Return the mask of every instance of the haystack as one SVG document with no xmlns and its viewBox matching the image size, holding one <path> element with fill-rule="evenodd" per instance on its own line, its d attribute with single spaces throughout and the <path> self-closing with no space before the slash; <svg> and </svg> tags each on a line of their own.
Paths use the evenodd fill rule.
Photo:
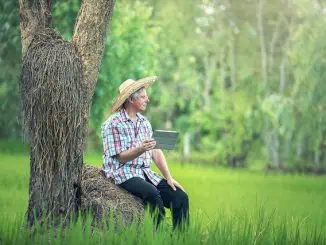
<svg viewBox="0 0 326 245">
<path fill-rule="evenodd" d="M 111 210 L 114 220 L 117 221 L 120 219 L 123 225 L 130 225 L 134 219 L 138 223 L 142 223 L 145 212 L 144 205 L 141 199 L 129 193 L 115 184 L 112 179 L 105 178 L 101 173 L 99 168 L 85 164 L 83 168 L 81 189 L 82 187 L 82 203 L 81 207 L 82 211 L 90 211 L 90 212 L 94 218 L 95 223 L 109 219 Z"/>
<path fill-rule="evenodd" d="M 57 32 L 50 28 L 45 29 L 37 28 L 38 32 L 34 32 L 32 40 L 23 59 L 20 83 L 20 90 L 22 98 L 24 121 L 24 135 L 30 146 L 30 194 L 28 208 L 28 222 L 31 226 L 37 221 L 44 218 L 55 224 L 60 224 L 63 220 L 68 221 L 68 217 L 77 211 L 80 201 L 79 183 L 82 166 L 83 133 L 85 129 L 85 116 L 87 96 L 87 89 L 84 85 L 83 68 L 81 57 L 71 42 L 63 40 Z"/>
</svg>

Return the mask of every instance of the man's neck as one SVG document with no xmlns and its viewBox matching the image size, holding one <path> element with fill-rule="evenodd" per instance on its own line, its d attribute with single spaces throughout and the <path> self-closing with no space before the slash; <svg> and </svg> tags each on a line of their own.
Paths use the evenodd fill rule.
<svg viewBox="0 0 326 245">
<path fill-rule="evenodd" d="M 127 107 L 126 109 L 125 107 L 125 110 L 129 117 L 132 121 L 136 121 L 137 119 L 137 115 L 138 111 L 134 110 L 135 109 L 131 107 Z"/>
</svg>

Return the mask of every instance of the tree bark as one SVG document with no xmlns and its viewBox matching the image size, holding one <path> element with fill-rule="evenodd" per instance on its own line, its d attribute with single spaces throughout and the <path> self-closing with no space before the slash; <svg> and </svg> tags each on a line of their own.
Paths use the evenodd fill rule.
<svg viewBox="0 0 326 245">
<path fill-rule="evenodd" d="M 84 79 L 84 85 L 87 93 L 86 97 L 85 106 L 83 109 L 83 124 L 88 126 L 88 118 L 91 105 L 91 100 L 94 93 L 97 81 L 97 77 L 99 72 L 104 49 L 108 24 L 112 16 L 115 3 L 115 0 L 84 0 L 81 5 L 74 29 L 74 33 L 71 41 L 78 51 L 82 59 Z M 83 138 L 87 138 L 87 127 L 84 127 L 83 134 Z M 82 147 L 85 148 L 84 144 Z"/>
<path fill-rule="evenodd" d="M 33 36 L 38 29 L 50 27 L 52 19 L 51 12 L 52 0 L 19 0 L 20 6 L 20 26 L 21 30 L 22 50 L 22 56 L 23 58 L 32 39 Z"/>
<path fill-rule="evenodd" d="M 81 204 L 81 174 L 83 162 L 83 147 L 86 135 L 89 109 L 95 88 L 106 38 L 107 26 L 112 16 L 115 0 L 83 0 L 76 23 L 72 44 L 65 44 L 68 51 L 72 53 L 76 61 L 72 61 L 72 65 L 77 64 L 77 68 L 73 70 L 70 78 L 74 87 L 74 82 L 78 81 L 81 84 L 75 84 L 78 91 L 72 91 L 72 94 L 76 94 L 81 103 L 76 112 L 63 103 L 61 97 L 46 108 L 48 123 L 36 116 L 34 108 L 28 108 L 30 100 L 40 102 L 39 98 L 33 98 L 37 93 L 31 93 L 31 97 L 27 97 L 22 94 L 22 99 L 24 107 L 24 114 L 29 114 L 31 118 L 29 126 L 29 137 L 31 146 L 30 171 L 29 204 L 27 212 L 28 223 L 32 225 L 37 221 L 47 220 L 50 224 L 56 224 L 68 221 L 70 217 L 78 212 Z M 32 51 L 33 38 L 40 33 L 46 35 L 53 32 L 51 26 L 51 0 L 20 0 L 21 34 L 23 65 L 22 78 L 26 69 L 32 73 L 45 72 L 38 77 L 43 77 L 46 86 L 35 88 L 43 91 L 41 96 L 52 95 L 53 91 L 47 86 L 51 83 L 47 78 L 49 70 L 61 72 L 62 64 L 55 62 L 49 67 L 43 67 L 36 71 L 34 67 L 36 61 L 24 62 L 24 56 Z M 27 75 L 22 80 L 22 87 L 29 89 L 25 84 L 33 86 L 36 81 L 29 81 Z M 50 111 L 60 108 L 60 115 L 59 119 L 53 116 Z M 70 114 L 77 115 L 77 124 L 72 124 Z M 60 85 L 58 95 L 63 94 L 65 87 Z M 45 129 L 41 138 L 39 128 Z M 55 86 L 59 81 L 59 77 L 57 81 L 51 81 Z M 56 125 L 48 121 L 59 121 Z M 60 118 L 67 120 L 60 123 Z M 69 100 L 77 99 L 73 96 Z M 30 80 L 34 80 L 34 74 Z M 47 55 L 45 52 L 40 55 Z"/>
<path fill-rule="evenodd" d="M 76 22 L 72 42 L 78 51 L 82 59 L 84 76 L 84 85 L 87 89 L 88 94 L 87 97 L 89 103 L 94 93 L 94 92 L 101 63 L 105 43 L 108 24 L 112 16 L 115 0 L 83 0 Z M 89 114 L 85 114 L 86 118 Z"/>
</svg>

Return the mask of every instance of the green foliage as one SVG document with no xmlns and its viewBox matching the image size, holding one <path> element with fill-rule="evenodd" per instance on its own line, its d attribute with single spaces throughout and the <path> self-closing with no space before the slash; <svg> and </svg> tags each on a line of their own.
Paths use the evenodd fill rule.
<svg viewBox="0 0 326 245">
<path fill-rule="evenodd" d="M 181 159 L 185 141 L 184 134 L 190 134 L 191 158 L 200 159 L 199 155 L 223 165 L 236 166 L 250 166 L 253 159 L 249 160 L 248 157 L 264 151 L 264 165 L 279 168 L 297 168 L 318 171 L 326 169 L 326 158 L 325 151 L 326 141 L 325 104 L 326 78 L 325 15 L 321 7 L 306 0 L 297 0 L 295 5 L 286 1 L 263 1 L 262 10 L 262 26 L 264 34 L 263 40 L 266 53 L 262 53 L 263 49 L 258 22 L 258 1 L 241 1 L 243 2 L 201 0 L 187 1 L 157 0 L 137 1 L 123 0 L 117 2 L 112 21 L 110 25 L 100 72 L 92 104 L 89 123 L 89 141 L 96 151 L 102 149 L 99 129 L 101 124 L 109 115 L 109 109 L 121 82 L 129 78 L 139 78 L 151 75 L 158 75 L 159 79 L 150 90 L 151 101 L 146 115 L 150 120 L 154 129 L 172 129 L 180 131 L 178 150 Z M 21 126 L 20 103 L 18 86 L 20 55 L 19 10 L 17 1 L 0 3 L 1 34 L 0 45 L 0 138 L 21 138 Z M 67 40 L 71 39 L 74 24 L 80 4 L 79 0 L 54 2 L 53 11 L 53 25 Z M 263 80 L 263 57 L 266 61 L 267 85 Z"/>
<path fill-rule="evenodd" d="M 265 97 L 261 104 L 261 109 L 265 116 L 271 123 L 271 130 L 278 136 L 280 146 L 279 153 L 286 167 L 304 169 L 326 169 L 326 156 L 324 152 L 325 147 L 326 119 L 324 112 L 326 103 L 324 93 L 326 90 L 326 85 L 324 81 L 326 77 L 325 69 L 326 65 L 325 41 L 326 37 L 324 30 L 325 24 L 325 17 L 321 15 L 314 16 L 310 16 L 311 12 L 308 11 L 306 21 L 298 26 L 290 41 L 289 58 L 289 62 L 293 68 L 292 71 L 293 80 L 290 80 L 284 93 L 275 93 Z"/>
<path fill-rule="evenodd" d="M 24 144 L 21 140 L 12 139 L 8 139 L 6 140 L 0 140 L 0 152 L 12 154 L 14 155 L 15 154 L 28 153 L 29 147 L 29 145 L 28 144 Z"/>
<path fill-rule="evenodd" d="M 0 138 L 17 138 L 21 137 L 21 128 L 20 99 L 18 93 L 19 65 L 21 49 L 19 25 L 19 12 L 18 1 L 1 1 L 0 6 L 0 22 L 2 23 L 0 27 L 0 105 Z"/>
<path fill-rule="evenodd" d="M 133 3 L 117 3 L 110 28 L 109 36 L 107 40 L 98 81 L 93 99 L 91 114 L 90 128 L 98 135 L 101 124 L 110 113 L 109 109 L 116 95 L 121 82 L 129 78 L 138 79 L 146 76 L 155 75 L 157 71 L 157 45 L 156 40 L 160 31 L 160 27 L 155 21 L 151 19 L 152 12 L 152 8 L 143 3 L 137 1 Z M 101 141 L 97 137 L 96 141 Z"/>
<path fill-rule="evenodd" d="M 55 1 L 54 4 L 52 14 L 53 12 L 53 26 L 57 31 L 61 33 L 62 37 L 66 40 L 71 40 L 74 26 L 78 11 L 79 11 L 80 4 L 80 0 L 73 0 L 69 1 Z"/>
<path fill-rule="evenodd" d="M 240 166 L 242 167 L 246 165 L 246 157 L 249 152 L 257 134 L 259 134 L 260 130 L 257 126 L 258 126 L 259 115 L 256 108 L 250 102 L 250 98 L 245 99 L 246 95 L 240 92 L 234 92 L 232 93 L 228 93 L 227 97 L 222 94 L 219 95 L 219 99 L 215 102 L 216 104 L 210 110 L 198 111 L 193 115 L 193 120 L 200 130 L 196 133 L 200 135 L 201 140 L 197 147 L 200 152 L 215 156 L 217 164 L 232 166 Z M 246 103 L 245 103 L 241 100 L 246 100 Z"/>
</svg>

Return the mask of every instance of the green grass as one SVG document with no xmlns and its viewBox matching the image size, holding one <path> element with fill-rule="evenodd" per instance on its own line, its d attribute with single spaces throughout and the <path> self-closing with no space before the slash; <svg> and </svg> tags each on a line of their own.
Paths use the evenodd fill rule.
<svg viewBox="0 0 326 245">
<path fill-rule="evenodd" d="M 314 176 L 273 174 L 267 175 L 263 173 L 221 169 L 191 165 L 184 165 L 173 163 L 168 164 L 174 177 L 184 186 L 190 198 L 191 218 L 191 226 L 188 232 L 183 234 L 170 235 L 170 226 L 166 225 L 160 230 L 153 234 L 150 220 L 147 217 L 145 225 L 136 231 L 136 227 L 131 226 L 120 232 L 98 231 L 91 234 L 91 228 L 83 226 L 81 222 L 72 225 L 68 230 L 62 231 L 65 235 L 55 240 L 53 234 L 45 232 L 40 232 L 35 236 L 31 236 L 21 226 L 24 220 L 24 213 L 27 209 L 29 176 L 29 159 L 27 155 L 19 154 L 0 153 L 1 162 L 0 173 L 0 243 L 7 244 L 43 244 L 49 240 L 56 244 L 182 244 L 326 244 L 326 209 L 323 202 L 326 198 L 326 178 Z M 85 162 L 100 166 L 102 160 L 99 154 L 86 154 Z"/>
</svg>

